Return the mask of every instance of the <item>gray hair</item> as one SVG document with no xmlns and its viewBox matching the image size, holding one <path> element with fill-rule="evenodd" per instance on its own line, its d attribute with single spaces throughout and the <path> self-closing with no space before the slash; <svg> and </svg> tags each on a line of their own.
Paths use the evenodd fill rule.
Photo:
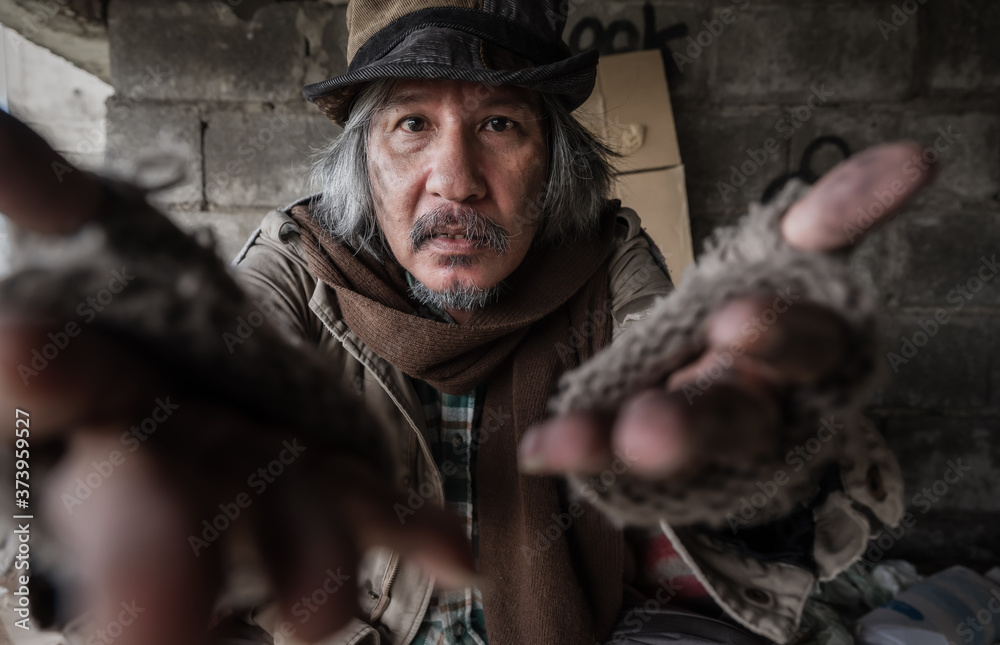
<svg viewBox="0 0 1000 645">
<path fill-rule="evenodd" d="M 535 203 L 526 204 L 522 216 L 538 222 L 540 226 L 533 244 L 544 246 L 595 235 L 599 229 L 599 221 L 615 176 L 612 160 L 618 156 L 592 135 L 557 98 L 541 92 L 543 118 L 548 120 L 549 168 L 544 192 Z M 387 249 L 377 224 L 367 161 L 367 145 L 372 122 L 388 103 L 395 87 L 395 81 L 386 79 L 372 82 L 357 97 L 342 134 L 317 153 L 310 179 L 321 192 L 313 202 L 313 216 L 331 235 L 355 249 L 367 251 L 380 258 Z"/>
</svg>

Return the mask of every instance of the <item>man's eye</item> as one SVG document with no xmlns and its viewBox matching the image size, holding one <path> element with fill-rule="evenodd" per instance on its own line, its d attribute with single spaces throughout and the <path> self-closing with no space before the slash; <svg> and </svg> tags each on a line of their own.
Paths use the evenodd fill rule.
<svg viewBox="0 0 1000 645">
<path fill-rule="evenodd" d="M 503 117 L 493 117 L 488 123 L 488 129 L 497 132 L 504 132 L 512 128 L 516 125 L 513 120 Z"/>
<path fill-rule="evenodd" d="M 407 117 L 400 123 L 405 130 L 412 132 L 419 132 L 423 130 L 425 125 L 424 119 L 417 117 Z"/>
</svg>

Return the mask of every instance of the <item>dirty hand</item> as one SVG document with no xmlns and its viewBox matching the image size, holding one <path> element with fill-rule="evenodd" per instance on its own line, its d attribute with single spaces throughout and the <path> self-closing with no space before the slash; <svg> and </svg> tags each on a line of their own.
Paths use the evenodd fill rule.
<svg viewBox="0 0 1000 645">
<path fill-rule="evenodd" d="M 611 466 L 617 452 L 628 456 L 632 475 L 681 483 L 689 481 L 708 465 L 739 466 L 774 452 L 781 433 L 783 399 L 792 388 L 815 385 L 850 358 L 847 327 L 836 313 L 819 305 L 798 301 L 793 308 L 777 297 L 730 300 L 706 320 L 703 351 L 669 376 L 663 386 L 635 393 L 613 415 L 574 411 L 554 418 L 524 436 L 519 455 L 522 468 L 528 472 L 595 474 Z M 781 233 L 790 247 L 817 254 L 841 253 L 890 218 L 933 177 L 933 169 L 907 163 L 922 152 L 914 143 L 898 143 L 872 148 L 845 161 L 829 173 L 787 211 L 781 223 Z M 878 217 L 868 218 L 876 195 L 895 194 L 895 198 Z M 699 397 L 687 397 L 684 388 L 710 381 L 708 388 L 698 386 Z M 728 365 L 720 376 L 719 365 Z M 763 319 L 771 325 L 756 324 Z"/>
<path fill-rule="evenodd" d="M 444 511 L 427 508 L 401 524 L 392 508 L 401 498 L 391 485 L 389 457 L 349 452 L 294 423 L 294 412 L 281 412 L 274 392 L 252 391 L 255 374 L 247 374 L 242 406 L 221 398 L 228 354 L 199 369 L 180 369 L 170 355 L 184 352 L 157 350 L 157 339 L 96 322 L 88 324 L 7 300 L 0 300 L 0 404 L 12 427 L 20 419 L 28 465 L 28 510 L 17 511 L 44 519 L 64 547 L 78 608 L 89 610 L 91 626 L 115 635 L 117 645 L 201 643 L 228 564 L 241 557 L 259 562 L 285 615 L 336 573 L 339 590 L 306 621 L 295 620 L 296 637 L 309 642 L 341 626 L 358 612 L 354 584 L 359 553 L 373 545 L 389 546 L 421 563 L 446 584 L 458 582 L 474 568 L 463 529 Z M 86 226 L 102 226 L 109 190 L 92 175 L 74 169 L 29 128 L 0 111 L 0 210 L 22 229 L 47 236 L 69 235 Z M 321 361 L 260 328 L 253 342 L 270 344 L 275 360 L 260 372 L 276 369 L 284 356 L 324 377 Z M 380 432 L 363 411 L 341 412 L 347 404 L 324 415 L 330 433 L 364 434 Z M 222 269 L 205 261 L 203 276 L 219 275 L 220 292 L 244 298 Z M 82 307 L 94 293 L 58 293 L 59 299 Z M 132 288 L 127 268 L 108 289 L 111 294 Z M 335 390 L 334 375 L 316 385 L 319 391 Z M 149 253 L 163 253 L 156 236 L 149 236 Z M 48 275 L 44 267 L 31 269 L 43 282 Z M 180 233 L 172 229 L 167 237 L 188 244 Z M 149 212 L 137 207 L 130 217 L 143 218 Z M 279 415 L 258 414 L 258 409 L 279 409 Z M 13 428 L 2 440 L 14 446 Z M 44 462 L 52 462 L 46 477 L 40 472 Z M 72 272 L 60 285 L 72 285 Z M 180 275 L 165 283 L 183 283 Z"/>
</svg>

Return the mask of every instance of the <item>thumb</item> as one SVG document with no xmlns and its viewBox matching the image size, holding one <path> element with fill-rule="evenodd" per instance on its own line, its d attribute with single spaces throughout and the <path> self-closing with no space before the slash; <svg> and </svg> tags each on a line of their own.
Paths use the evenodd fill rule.
<svg viewBox="0 0 1000 645">
<path fill-rule="evenodd" d="M 913 142 L 886 144 L 868 149 L 842 162 L 821 179 L 806 195 L 791 207 L 781 223 L 781 230 L 787 242 L 792 246 L 806 251 L 827 252 L 838 250 L 855 243 L 899 212 L 910 199 L 933 179 L 937 168 L 922 162 L 922 148 Z"/>
</svg>

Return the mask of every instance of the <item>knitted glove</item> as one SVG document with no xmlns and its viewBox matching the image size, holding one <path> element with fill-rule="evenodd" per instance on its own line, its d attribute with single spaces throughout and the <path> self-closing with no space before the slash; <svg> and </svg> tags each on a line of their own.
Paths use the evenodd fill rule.
<svg viewBox="0 0 1000 645">
<path fill-rule="evenodd" d="M 738 467 L 709 466 L 693 481 L 682 487 L 624 472 L 605 473 L 600 477 L 569 476 L 573 489 L 614 519 L 627 524 L 650 525 L 665 519 L 673 525 L 706 524 L 717 528 L 740 509 L 741 500 L 760 492 L 757 482 L 771 482 L 779 469 L 789 470 L 785 458 L 789 451 L 816 436 L 822 422 L 844 424 L 866 401 L 879 380 L 875 297 L 851 276 L 843 254 L 822 254 L 798 250 L 785 243 L 779 227 L 782 216 L 809 188 L 797 180 L 789 184 L 769 205 L 753 204 L 738 226 L 718 229 L 697 266 L 689 269 L 677 291 L 659 300 L 644 319 L 635 323 L 616 343 L 561 380 L 560 390 L 549 406 L 554 414 L 583 411 L 613 412 L 638 391 L 663 386 L 667 378 L 706 346 L 706 319 L 732 300 L 757 297 L 779 299 L 792 304 L 809 302 L 826 308 L 840 316 L 849 329 L 846 357 L 836 370 L 817 384 L 792 388 L 782 409 L 784 421 L 777 451 L 767 458 Z M 809 499 L 826 464 L 839 459 L 848 433 L 836 433 L 833 444 L 808 463 L 809 467 L 788 473 L 789 481 L 780 487 L 765 507 L 755 513 L 750 524 L 762 524 L 785 515 L 799 502 Z M 685 388 L 689 402 L 703 392 L 691 384 Z"/>
<path fill-rule="evenodd" d="M 68 321 L 78 326 L 77 335 L 99 330 L 130 346 L 188 387 L 188 396 L 213 404 L 226 405 L 259 423 L 299 431 L 331 447 L 351 453 L 383 472 L 390 473 L 395 469 L 383 431 L 361 431 L 378 425 L 358 399 L 338 386 L 341 376 L 277 324 L 278 308 L 265 298 L 253 299 L 242 290 L 213 250 L 178 229 L 168 218 L 148 204 L 143 193 L 136 188 L 106 181 L 108 203 L 101 217 L 70 236 L 58 237 L 21 233 L 17 242 L 16 272 L 0 282 L 0 300 L 7 311 L 43 320 Z M 48 358 L 40 355 L 39 362 L 20 366 L 20 376 L 28 382 Z"/>
</svg>

